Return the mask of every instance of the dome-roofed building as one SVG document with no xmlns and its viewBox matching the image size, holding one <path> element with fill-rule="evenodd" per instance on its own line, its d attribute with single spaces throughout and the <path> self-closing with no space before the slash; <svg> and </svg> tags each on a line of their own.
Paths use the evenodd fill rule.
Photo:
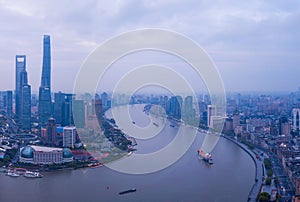
<svg viewBox="0 0 300 202">
<path fill-rule="evenodd" d="M 68 148 L 64 148 L 63 151 L 63 158 L 72 158 L 73 156 L 72 151 Z"/>
<path fill-rule="evenodd" d="M 20 156 L 19 161 L 24 163 L 39 164 L 61 164 L 67 162 L 71 162 L 73 161 L 73 157 L 72 152 L 70 149 L 66 148 L 59 148 L 51 147 L 37 146 L 31 145 L 33 146 L 27 146 L 20 148 Z"/>
<path fill-rule="evenodd" d="M 34 149 L 30 146 L 26 146 L 22 148 L 20 152 L 21 157 L 24 158 L 33 158 L 34 153 Z"/>
</svg>

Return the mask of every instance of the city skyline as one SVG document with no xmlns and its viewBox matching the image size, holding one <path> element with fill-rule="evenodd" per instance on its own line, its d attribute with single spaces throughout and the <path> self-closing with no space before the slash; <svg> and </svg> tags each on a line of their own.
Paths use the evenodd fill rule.
<svg viewBox="0 0 300 202">
<path fill-rule="evenodd" d="M 53 91 L 60 91 L 71 92 L 73 88 L 73 83 L 81 65 L 90 52 L 107 39 L 122 33 L 126 31 L 148 27 L 169 29 L 183 34 L 195 41 L 208 52 L 218 68 L 224 83 L 226 91 L 294 91 L 298 88 L 297 78 L 300 61 L 297 56 L 299 51 L 299 29 L 297 25 L 300 7 L 298 2 L 292 1 L 286 4 L 279 2 L 267 2 L 255 1 L 251 3 L 232 1 L 232 3 L 220 1 L 216 4 L 212 5 L 197 1 L 190 1 L 183 4 L 179 2 L 154 2 L 150 3 L 134 1 L 122 2 L 116 4 L 105 2 L 96 3 L 92 1 L 85 3 L 69 4 L 61 2 L 63 10 L 58 9 L 55 2 L 30 4 L 21 2 L 9 2 L 4 1 L 0 3 L 1 18 L 8 21 L 2 25 L 2 36 L 0 40 L 2 56 L 0 62 L 0 78 L 3 82 L 0 89 L 14 89 L 14 59 L 15 55 L 23 54 L 27 56 L 27 70 L 33 93 L 37 92 L 42 69 L 41 35 L 48 34 L 52 36 L 53 55 L 52 60 Z M 68 74 L 68 80 L 63 76 Z M 50 12 L 53 8 L 57 12 Z"/>
<path fill-rule="evenodd" d="M 40 1 L 0 0 L 0 52 L 0 179 L 1 183 L 0 201 L 94 201 L 100 199 L 104 201 L 238 201 L 287 201 L 300 202 L 300 84 L 298 78 L 300 74 L 300 2 L 290 0 L 284 1 L 255 1 L 220 0 L 213 2 L 198 0 L 172 0 L 158 1 L 134 0 L 109 2 L 104 0 L 70 1 Z"/>
</svg>

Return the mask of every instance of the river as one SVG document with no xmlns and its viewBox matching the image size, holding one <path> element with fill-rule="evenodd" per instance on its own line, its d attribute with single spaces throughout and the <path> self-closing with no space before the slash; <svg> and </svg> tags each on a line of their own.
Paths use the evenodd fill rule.
<svg viewBox="0 0 300 202">
<path fill-rule="evenodd" d="M 249 192 L 254 182 L 255 176 L 255 167 L 253 162 L 249 155 L 235 144 L 221 137 L 212 153 L 213 155 L 214 164 L 210 166 L 197 158 L 196 151 L 203 140 L 204 134 L 198 133 L 194 141 L 186 153 L 176 162 L 170 166 L 160 171 L 148 174 L 126 174 L 115 171 L 105 166 L 98 168 L 89 169 L 69 170 L 45 173 L 43 178 L 37 179 L 29 179 L 21 176 L 17 178 L 9 177 L 0 172 L 0 201 L 40 201 L 44 202 L 49 201 L 113 201 L 184 201 L 225 202 L 223 201 L 236 202 L 247 201 Z M 176 133 L 176 127 L 170 127 L 168 121 L 160 134 L 148 140 L 137 139 L 138 147 L 137 153 L 148 153 L 162 148 L 171 141 Z M 149 122 L 148 118 L 142 111 L 142 105 L 138 105 L 130 107 L 130 114 L 137 125 L 144 126 Z M 136 192 L 123 195 L 117 194 L 121 191 L 130 188 L 137 188 Z M 107 117 L 111 116 L 110 112 L 107 112 Z M 121 114 L 124 110 L 119 110 Z"/>
</svg>

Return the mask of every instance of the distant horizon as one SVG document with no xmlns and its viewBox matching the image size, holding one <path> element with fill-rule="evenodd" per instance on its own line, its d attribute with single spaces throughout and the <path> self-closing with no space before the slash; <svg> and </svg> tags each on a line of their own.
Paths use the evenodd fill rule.
<svg viewBox="0 0 300 202">
<path fill-rule="evenodd" d="M 265 94 L 270 95 L 277 94 L 275 95 L 282 94 L 287 94 L 296 93 L 300 92 L 299 90 L 294 90 L 296 91 L 230 91 L 226 92 L 226 95 L 235 94 L 247 95 L 252 94 L 256 94 L 263 95 Z M 134 93 L 137 95 L 171 95 L 170 93 L 164 94 L 166 93 L 156 92 L 144 92 L 140 93 Z M 52 91 L 51 94 L 59 93 L 59 92 L 67 94 L 71 94 L 74 92 L 58 90 L 60 91 Z M 96 93 L 99 95 L 103 94 L 101 93 L 106 93 L 109 95 L 110 95 L 114 92 L 110 91 L 97 91 Z M 196 92 L 196 95 L 202 94 L 203 95 L 210 95 L 208 94 L 210 93 L 206 92 L 201 91 L 203 92 Z M 33 95 L 37 95 L 38 97 L 38 91 L 32 91 L 31 94 Z M 14 90 L 9 89 L 7 90 L 0 89 L 0 91 L 12 91 L 14 95 Z M 115 94 L 123 94 L 127 95 L 129 93 L 123 93 L 119 92 Z M 177 93 L 173 95 L 185 94 L 181 92 Z M 84 92 L 86 93 L 80 93 L 80 95 L 83 95 L 89 92 Z"/>
</svg>

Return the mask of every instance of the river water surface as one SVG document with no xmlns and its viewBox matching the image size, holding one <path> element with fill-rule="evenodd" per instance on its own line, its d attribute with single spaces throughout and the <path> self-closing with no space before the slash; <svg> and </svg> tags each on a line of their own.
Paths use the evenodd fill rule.
<svg viewBox="0 0 300 202">
<path fill-rule="evenodd" d="M 238 202 L 247 201 L 248 194 L 254 182 L 255 176 L 255 167 L 253 162 L 249 155 L 233 143 L 223 138 L 220 139 L 216 147 L 212 152 L 214 163 L 211 167 L 197 158 L 196 152 L 204 138 L 204 134 L 198 133 L 194 141 L 186 153 L 176 162 L 172 165 L 160 171 L 148 174 L 137 175 L 133 174 L 126 174 L 115 171 L 105 166 L 98 168 L 90 169 L 68 170 L 49 173 L 45 173 L 43 178 L 37 179 L 28 179 L 21 176 L 16 178 L 9 177 L 0 172 L 0 201 L 40 201 L 44 202 L 49 201 L 160 201 L 187 201 L 222 202 L 226 201 L 231 202 Z M 137 139 L 138 147 L 137 153 L 146 153 L 155 151 L 160 149 L 167 145 L 175 137 L 178 126 L 172 127 L 170 122 L 166 121 L 165 125 L 160 134 L 148 140 Z M 149 124 L 149 118 L 142 112 L 143 106 L 141 105 L 130 106 L 130 114 L 136 125 L 143 126 Z M 137 192 L 121 195 L 118 194 L 119 192 L 131 188 L 136 188 Z M 121 116 L 124 111 L 121 106 L 117 116 Z M 111 117 L 111 113 L 108 111 L 105 116 Z"/>
</svg>

